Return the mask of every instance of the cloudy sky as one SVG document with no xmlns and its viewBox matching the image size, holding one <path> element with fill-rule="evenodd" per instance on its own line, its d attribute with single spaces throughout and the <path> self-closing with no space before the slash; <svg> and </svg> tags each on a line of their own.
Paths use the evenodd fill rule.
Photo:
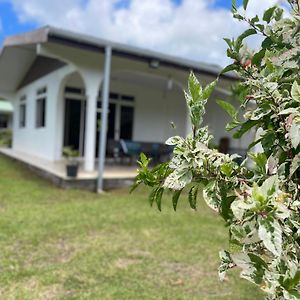
<svg viewBox="0 0 300 300">
<path fill-rule="evenodd" d="M 225 54 L 226 46 L 222 38 L 235 36 L 244 29 L 242 24 L 233 20 L 230 12 L 231 0 L 0 0 L 0 44 L 5 36 L 31 30 L 47 24 L 89 34 L 116 41 L 155 50 L 174 55 L 205 62 L 223 65 L 228 62 Z M 277 0 L 249 0 L 249 15 L 261 14 L 264 9 L 274 4 Z"/>
</svg>

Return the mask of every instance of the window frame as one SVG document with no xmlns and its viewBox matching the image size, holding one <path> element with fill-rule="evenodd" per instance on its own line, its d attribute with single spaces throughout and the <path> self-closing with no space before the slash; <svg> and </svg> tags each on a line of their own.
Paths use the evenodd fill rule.
<svg viewBox="0 0 300 300">
<path fill-rule="evenodd" d="M 27 97 L 26 95 L 22 95 L 20 98 L 19 109 L 19 128 L 22 129 L 26 128 L 27 114 Z"/>
<path fill-rule="evenodd" d="M 45 86 L 46 87 L 39 88 L 36 93 L 35 110 L 35 125 L 36 129 L 41 129 L 46 127 L 46 120 L 47 100 L 47 87 Z"/>
</svg>

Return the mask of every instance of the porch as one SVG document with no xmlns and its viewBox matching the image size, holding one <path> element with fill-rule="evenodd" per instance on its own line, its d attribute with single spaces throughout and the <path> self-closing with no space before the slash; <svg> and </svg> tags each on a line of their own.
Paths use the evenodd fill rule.
<svg viewBox="0 0 300 300">
<path fill-rule="evenodd" d="M 65 160 L 51 161 L 8 148 L 0 148 L 0 155 L 3 155 L 12 159 L 18 161 L 41 176 L 51 181 L 56 185 L 63 188 L 77 188 L 95 191 L 97 185 L 98 171 L 85 171 L 83 165 L 83 161 L 80 161 L 80 165 L 78 175 L 76 179 L 66 177 Z M 104 173 L 103 172 L 104 189 L 107 190 L 120 187 L 128 186 L 133 183 L 133 181 L 137 173 L 137 165 L 130 165 L 110 164 L 105 166 Z"/>
</svg>

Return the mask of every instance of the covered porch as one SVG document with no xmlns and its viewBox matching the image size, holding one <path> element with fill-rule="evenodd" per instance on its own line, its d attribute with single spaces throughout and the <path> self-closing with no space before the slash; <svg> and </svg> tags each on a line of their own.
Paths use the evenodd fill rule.
<svg viewBox="0 0 300 300">
<path fill-rule="evenodd" d="M 65 164 L 65 160 L 60 160 L 52 162 L 46 159 L 38 158 L 35 156 L 8 148 L 0 148 L 0 154 L 17 161 L 23 164 L 37 173 L 42 177 L 50 180 L 55 184 L 64 188 L 79 188 L 94 191 L 97 189 L 97 182 L 98 174 L 97 167 L 95 164 L 95 171 L 91 172 L 86 172 L 83 166 L 83 162 L 81 159 L 78 175 L 76 179 L 71 179 L 66 176 Z M 105 166 L 105 169 L 103 175 L 103 181 L 104 189 L 109 189 L 123 187 L 132 184 L 137 172 L 136 166 L 130 165 L 112 165 L 110 164 Z M 96 159 L 96 164 L 99 162 Z"/>
</svg>

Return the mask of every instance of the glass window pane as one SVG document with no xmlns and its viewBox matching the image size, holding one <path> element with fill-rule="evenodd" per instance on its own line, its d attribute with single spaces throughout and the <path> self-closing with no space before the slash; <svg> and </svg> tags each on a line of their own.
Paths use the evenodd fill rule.
<svg viewBox="0 0 300 300">
<path fill-rule="evenodd" d="M 134 109 L 133 107 L 126 106 L 122 106 L 121 109 L 120 135 L 120 138 L 123 139 L 128 140 L 132 140 L 133 130 Z"/>
</svg>

